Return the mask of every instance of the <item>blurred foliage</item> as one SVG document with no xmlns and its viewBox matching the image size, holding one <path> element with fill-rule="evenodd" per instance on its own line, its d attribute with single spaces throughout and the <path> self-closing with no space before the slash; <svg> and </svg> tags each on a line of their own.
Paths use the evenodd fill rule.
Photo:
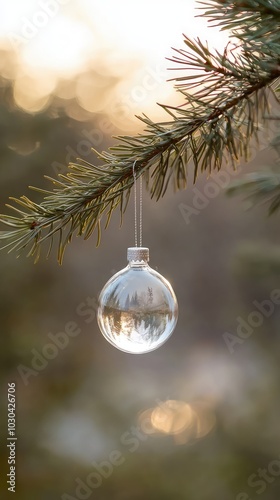
<svg viewBox="0 0 280 500">
<path fill-rule="evenodd" d="M 194 164 L 194 182 L 199 172 L 219 170 L 226 161 L 234 167 L 242 157 L 248 159 L 251 147 L 251 140 L 258 138 L 259 124 L 270 116 L 270 98 L 278 104 L 277 87 L 280 74 L 279 63 L 280 39 L 278 26 L 280 21 L 280 5 L 278 0 L 272 8 L 271 1 L 257 0 L 244 2 L 227 0 L 209 0 L 203 3 L 204 9 L 200 16 L 210 17 L 210 24 L 215 23 L 225 29 L 234 29 L 230 37 L 236 36 L 238 41 L 229 42 L 222 53 L 217 50 L 213 51 L 198 38 L 193 40 L 184 35 L 185 49 L 175 49 L 176 54 L 171 60 L 177 68 L 187 73 L 175 78 L 177 88 L 185 102 L 177 107 L 161 105 L 168 115 L 168 121 L 155 123 L 145 115 L 139 117 L 146 127 L 143 133 L 136 136 L 118 136 L 119 143 L 102 153 L 96 153 L 104 165 L 98 166 L 83 158 L 69 164 L 68 172 L 50 180 L 54 185 L 54 190 L 33 188 L 44 196 L 40 204 L 25 196 L 13 199 L 12 209 L 16 215 L 2 215 L 1 221 L 8 226 L 8 231 L 1 232 L 0 237 L 3 241 L 3 249 L 20 251 L 25 248 L 28 256 L 33 256 L 36 263 L 40 256 L 42 243 L 49 242 L 47 257 L 56 243 L 58 261 L 62 263 L 66 245 L 71 242 L 74 234 L 88 238 L 96 231 L 98 247 L 101 237 L 101 220 L 104 215 L 107 228 L 114 210 L 119 207 L 122 218 L 127 206 L 131 189 L 134 183 L 133 164 L 137 178 L 144 174 L 152 198 L 158 200 L 164 196 L 170 183 L 178 190 L 186 187 L 188 176 L 188 164 L 192 160 Z M 275 208 L 280 204 L 277 197 Z"/>
<path fill-rule="evenodd" d="M 244 217 L 233 201 L 218 197 L 186 226 L 179 210 L 180 200 L 192 204 L 193 192 L 189 191 L 176 197 L 167 196 L 161 211 L 155 210 L 149 199 L 145 198 L 145 238 L 154 250 L 151 255 L 155 267 L 167 268 L 176 290 L 180 307 L 178 328 L 166 346 L 151 354 L 137 357 L 118 352 L 102 340 L 94 316 L 88 324 L 76 309 L 88 296 L 95 297 L 111 271 L 108 267 L 124 265 L 123 245 L 132 238 L 133 214 L 128 208 L 128 224 L 119 231 L 108 230 L 102 250 L 96 250 L 96 264 L 92 259 L 92 247 L 81 242 L 74 245 L 61 269 L 53 258 L 35 267 L 31 262 L 3 254 L 0 262 L 2 281 L 0 296 L 2 326 L 1 345 L 1 413 L 4 417 L 2 443 L 6 444 L 6 391 L 8 381 L 17 381 L 17 495 L 21 500 L 54 499 L 77 499 L 77 477 L 86 485 L 89 474 L 98 472 L 92 463 L 108 462 L 112 450 L 119 450 L 124 461 L 90 493 L 87 489 L 83 497 L 118 500 L 167 499 L 235 500 L 243 490 L 251 500 L 258 498 L 257 487 L 248 486 L 248 478 L 262 467 L 267 469 L 271 461 L 279 458 L 279 313 L 277 308 L 270 318 L 230 355 L 222 337 L 224 330 L 236 334 L 236 316 L 246 317 L 253 309 L 253 300 L 264 300 L 279 283 L 279 260 L 274 240 L 278 225 L 250 212 Z M 8 100 L 8 92 L 1 102 L 9 123 L 3 130 L 1 185 L 2 200 L 11 184 L 10 172 L 23 162 L 22 175 L 14 188 L 21 189 L 27 178 L 37 178 L 44 171 L 47 151 L 50 165 L 55 160 L 63 164 L 62 152 L 69 143 L 75 150 L 85 127 L 94 128 L 94 123 L 77 122 L 59 114 L 54 105 L 38 115 L 23 114 Z M 188 429 L 184 435 L 168 435 L 160 432 L 137 439 L 133 433 L 142 412 L 156 407 L 169 398 L 195 406 L 197 401 L 207 402 L 215 418 L 215 425 L 204 437 L 194 438 L 194 429 Z M 63 332 L 68 321 L 76 321 L 82 332 L 52 359 L 41 372 L 29 376 L 27 386 L 18 369 L 20 365 L 32 369 L 34 350 L 40 354 L 51 341 L 48 334 Z M 16 132 L 19 119 L 30 132 L 26 136 L 29 142 L 40 141 L 37 151 L 24 155 L 4 145 L 20 140 L 21 132 Z M 265 499 L 278 499 L 279 477 L 272 482 L 265 482 Z M 7 474 L 7 450 L 5 444 L 1 449 L 1 469 Z M 3 475 L 1 499 L 11 498 Z M 40 135 L 33 122 L 44 123 Z M 203 191 L 206 180 L 197 184 L 198 189 Z M 129 444 L 123 440 L 124 433 L 130 440 Z"/>
<path fill-rule="evenodd" d="M 277 156 L 273 166 L 264 166 L 262 172 L 253 172 L 232 183 L 228 190 L 228 194 L 231 195 L 245 194 L 247 199 L 251 202 L 252 206 L 258 203 L 269 205 L 268 210 L 269 216 L 279 210 L 280 204 L 280 176 L 279 171 L 280 159 L 279 155 L 280 141 L 280 135 L 276 135 L 271 142 L 271 147 L 275 152 Z"/>
<path fill-rule="evenodd" d="M 280 475 L 271 468 L 272 462 L 279 461 L 280 306 L 276 304 L 272 314 L 268 316 L 230 352 L 223 338 L 225 331 L 237 336 L 239 316 L 246 322 L 256 308 L 254 301 L 270 300 L 271 292 L 279 288 L 279 222 L 275 219 L 265 219 L 260 207 L 245 214 L 235 199 L 225 199 L 220 193 L 208 200 L 207 208 L 197 209 L 186 224 L 180 209 L 181 203 L 193 208 L 197 192 L 204 193 L 209 180 L 202 177 L 197 182 L 197 191 L 188 190 L 174 195 L 167 193 L 159 210 L 146 195 L 144 201 L 144 237 L 151 250 L 151 264 L 171 280 L 179 302 L 179 324 L 170 340 L 159 351 L 137 357 L 121 353 L 105 342 L 96 325 L 96 302 L 99 291 L 109 276 L 125 265 L 125 249 L 133 238 L 133 212 L 128 205 L 126 224 L 118 231 L 111 226 L 105 234 L 102 248 L 93 250 L 92 245 L 75 239 L 61 269 L 52 258 L 35 266 L 29 261 L 2 253 L 0 264 L 1 279 L 0 298 L 1 326 L 0 364 L 1 384 L 0 408 L 1 416 L 0 480 L 1 500 L 11 499 L 11 493 L 7 491 L 7 382 L 16 381 L 17 484 L 15 496 L 22 500 L 65 500 L 82 499 L 76 493 L 78 478 L 87 485 L 88 475 L 98 472 L 95 466 L 109 461 L 112 451 L 117 449 L 124 461 L 105 478 L 99 475 L 100 487 L 84 491 L 83 498 L 106 500 L 170 500 L 254 500 L 262 496 L 266 500 L 279 500 Z M 35 114 L 22 113 L 14 104 L 8 82 L 1 84 L 1 148 L 0 152 L 1 202 L 5 203 L 8 192 L 18 197 L 28 182 L 44 184 L 40 179 L 43 173 L 52 175 L 54 163 L 62 169 L 70 146 L 76 152 L 85 131 L 96 130 L 100 115 L 78 121 L 67 117 L 55 100 L 42 112 Z M 185 402 L 192 410 L 192 417 L 200 404 L 209 407 L 212 425 L 203 427 L 208 412 L 202 409 L 200 416 L 180 433 L 168 432 L 170 421 L 181 425 L 182 414 L 164 413 L 166 400 Z M 51 359 L 45 359 L 46 346 L 54 343 L 50 335 L 62 335 L 69 321 L 75 322 L 81 331 Z M 138 433 L 142 414 L 158 408 L 163 410 L 161 426 L 166 432 Z M 34 355 L 43 357 L 43 369 L 34 369 Z M 262 169 L 262 158 L 257 157 L 248 168 Z M 269 165 L 273 160 L 273 150 L 264 151 Z M 35 371 L 24 378 L 19 366 Z M 269 479 L 259 478 L 259 469 L 266 469 Z M 247 483 L 253 473 L 259 484 L 254 486 Z M 104 135 L 102 147 L 107 148 L 111 139 Z"/>
</svg>

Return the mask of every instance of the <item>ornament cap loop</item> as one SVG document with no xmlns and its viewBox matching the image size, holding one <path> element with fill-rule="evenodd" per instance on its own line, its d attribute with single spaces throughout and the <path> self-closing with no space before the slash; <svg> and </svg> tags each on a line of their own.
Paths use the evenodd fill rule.
<svg viewBox="0 0 280 500">
<path fill-rule="evenodd" d="M 127 259 L 130 263 L 131 261 L 138 262 L 143 262 L 141 261 L 148 262 L 149 260 L 149 248 L 143 247 L 129 247 L 127 251 Z"/>
</svg>

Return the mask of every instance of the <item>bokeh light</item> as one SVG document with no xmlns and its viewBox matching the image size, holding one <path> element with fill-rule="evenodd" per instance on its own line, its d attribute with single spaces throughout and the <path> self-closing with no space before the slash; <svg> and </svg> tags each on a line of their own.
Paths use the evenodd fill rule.
<svg viewBox="0 0 280 500">
<path fill-rule="evenodd" d="M 192 187 L 192 168 L 190 164 L 188 189 L 174 194 L 171 189 L 158 204 L 144 192 L 145 241 L 154 251 L 154 265 L 173 282 L 181 311 L 175 334 L 161 349 L 139 357 L 120 352 L 102 339 L 96 322 L 97 300 L 101 287 L 123 265 L 123 248 L 131 244 L 134 220 L 133 203 L 129 204 L 120 230 L 118 212 L 102 235 L 101 247 L 95 248 L 95 239 L 73 238 L 62 267 L 57 266 L 55 249 L 47 262 L 43 257 L 35 267 L 32 260 L 1 252 L 0 266 L 3 285 L 0 291 L 2 329 L 0 363 L 2 386 L 1 410 L 7 423 L 7 383 L 15 380 L 17 388 L 17 486 L 20 500 L 68 498 L 95 497 L 105 499 L 212 499 L 253 498 L 256 491 L 248 486 L 248 478 L 279 458 L 279 379 L 279 332 L 280 308 L 276 303 L 273 313 L 246 338 L 241 337 L 231 353 L 224 339 L 225 332 L 238 336 L 237 318 L 248 319 L 258 303 L 268 300 L 272 291 L 279 288 L 280 266 L 277 217 L 265 218 L 263 206 L 244 213 L 244 207 L 237 199 L 224 196 L 220 174 L 230 182 L 236 178 L 229 166 L 209 179 L 202 175 Z M 205 28 L 206 23 L 194 18 L 194 1 L 154 1 L 40 0 L 1 0 L 0 47 L 1 138 L 0 143 L 2 212 L 7 213 L 8 197 L 30 196 L 36 202 L 42 202 L 42 192 L 28 192 L 28 185 L 50 190 L 54 186 L 42 176 L 53 177 L 67 172 L 67 165 L 79 156 L 94 164 L 96 157 L 90 147 L 107 151 L 113 140 L 111 136 L 136 130 L 135 114 L 147 113 L 154 121 L 159 114 L 155 102 L 175 102 L 180 96 L 166 80 L 175 74 L 166 70 L 170 47 L 183 47 L 182 33 L 209 40 L 211 46 L 222 47 L 226 36 Z M 22 30 L 47 1 L 58 7 L 57 11 L 34 36 L 17 45 L 10 35 L 22 36 Z M 266 147 L 243 170 L 254 171 L 272 163 L 275 152 Z M 279 478 L 269 473 L 264 500 L 276 500 L 279 496 Z M 7 448 L 1 447 L 0 462 L 6 492 Z M 65 332 L 69 322 L 77 323 L 79 335 L 71 337 Z M 208 182 L 219 185 L 218 194 L 213 198 L 207 195 Z M 100 489 L 89 492 L 91 477 L 100 477 Z M 183 211 L 197 207 L 187 221 Z M 2 426 L 2 441 L 7 440 L 6 427 Z"/>
<path fill-rule="evenodd" d="M 138 422 L 142 430 L 148 435 L 159 434 L 173 436 L 175 444 L 185 444 L 189 442 L 194 442 L 194 440 L 206 437 L 214 428 L 216 424 L 215 410 L 212 403 L 204 400 L 196 401 L 189 404 L 181 400 L 167 400 L 158 404 L 155 408 L 150 408 L 143 411 L 138 415 Z"/>
<path fill-rule="evenodd" d="M 14 98 L 19 107 L 31 113 L 42 111 L 49 104 L 51 96 L 65 97 L 61 93 L 60 81 L 76 81 L 75 90 L 71 97 L 76 98 L 79 106 L 89 113 L 101 112 L 107 114 L 113 125 L 122 130 L 133 130 L 141 126 L 135 115 L 152 111 L 154 119 L 161 119 L 165 114 L 156 102 L 176 104 L 181 100 L 171 84 L 165 81 L 172 76 L 166 68 L 171 64 L 164 59 L 172 54 L 171 46 L 179 47 L 183 45 L 182 32 L 192 36 L 204 37 L 206 20 L 194 18 L 199 13 L 195 8 L 195 1 L 174 0 L 171 7 L 169 1 L 154 0 L 151 4 L 148 0 L 132 2 L 108 0 L 104 2 L 84 0 L 77 2 L 66 0 L 43 0 L 38 3 L 33 0 L 15 0 L 9 3 L 0 2 L 3 13 L 0 22 L 0 45 L 8 54 L 0 70 L 3 76 L 14 81 Z M 226 35 L 217 30 L 210 30 L 209 36 L 220 46 L 226 44 Z"/>
</svg>

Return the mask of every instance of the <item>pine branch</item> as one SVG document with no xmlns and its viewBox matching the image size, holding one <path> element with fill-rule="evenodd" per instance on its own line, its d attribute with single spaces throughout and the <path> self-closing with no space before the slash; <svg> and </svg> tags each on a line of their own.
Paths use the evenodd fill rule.
<svg viewBox="0 0 280 500">
<path fill-rule="evenodd" d="M 279 44 L 280 0 L 205 0 L 198 3 L 202 6 L 204 17 L 208 17 L 211 25 L 219 26 L 224 30 L 231 30 L 231 36 L 237 38 L 241 39 L 243 43 L 254 44 L 254 48 L 258 43 L 263 52 L 273 53 L 275 49 L 274 43 Z"/>
<path fill-rule="evenodd" d="M 246 195 L 246 199 L 251 201 L 252 206 L 260 203 L 268 205 L 268 214 L 271 215 L 280 209 L 280 174 L 279 170 L 280 164 L 280 160 L 278 157 L 275 167 L 267 167 L 265 171 L 261 172 L 256 172 L 248 174 L 242 178 L 231 183 L 231 184 L 227 191 L 228 195 Z M 277 135 L 271 142 L 271 147 L 278 151 L 280 147 L 280 135 Z"/>
<path fill-rule="evenodd" d="M 265 172 L 262 172 L 249 174 L 239 181 L 233 182 L 228 191 L 228 195 L 247 194 L 247 199 L 250 199 L 253 204 L 262 202 L 269 204 L 268 213 L 270 215 L 280 209 L 280 174 L 272 171 Z"/>
<path fill-rule="evenodd" d="M 44 196 L 43 202 L 39 205 L 24 197 L 13 199 L 17 207 L 12 207 L 19 215 L 15 217 L 3 215 L 0 220 L 10 227 L 10 231 L 1 233 L 0 237 L 9 251 L 28 248 L 28 255 L 33 255 L 36 261 L 39 257 L 42 243 L 49 239 L 51 249 L 54 237 L 58 235 L 58 258 L 61 263 L 65 248 L 75 232 L 87 239 L 96 228 L 98 244 L 100 240 L 101 217 L 106 216 L 106 228 L 114 208 L 119 207 L 122 216 L 126 208 L 133 183 L 132 165 L 136 162 L 135 169 L 137 176 L 144 174 L 152 196 L 157 200 L 164 195 L 170 182 L 178 189 L 185 188 L 187 181 L 187 166 L 192 158 L 194 165 L 194 182 L 199 172 L 221 169 L 223 161 L 234 164 L 242 157 L 248 158 L 250 150 L 250 138 L 257 137 L 260 120 L 269 113 L 269 93 L 276 97 L 271 87 L 280 75 L 279 48 L 270 54 L 259 52 L 258 45 L 254 51 L 248 51 L 248 46 L 227 45 L 223 53 L 212 51 L 198 39 L 193 41 L 185 36 L 184 40 L 187 50 L 177 50 L 173 62 L 187 73 L 175 79 L 177 89 L 185 100 L 183 106 L 175 107 L 161 105 L 171 118 L 167 122 L 154 123 L 146 116 L 137 117 L 146 125 L 144 132 L 134 137 L 128 136 L 117 137 L 119 143 L 108 151 L 97 155 L 104 162 L 101 168 L 82 160 L 69 166 L 69 174 L 60 176 L 60 180 L 50 179 L 55 185 L 53 192 L 40 190 Z M 222 2 L 206 2 L 210 5 L 238 5 L 242 2 Z M 256 14 L 255 4 L 262 4 L 271 2 L 249 1 L 245 4 L 253 4 L 251 16 Z M 218 13 L 213 9 L 213 21 Z M 273 31 L 278 32 L 278 25 Z"/>
</svg>

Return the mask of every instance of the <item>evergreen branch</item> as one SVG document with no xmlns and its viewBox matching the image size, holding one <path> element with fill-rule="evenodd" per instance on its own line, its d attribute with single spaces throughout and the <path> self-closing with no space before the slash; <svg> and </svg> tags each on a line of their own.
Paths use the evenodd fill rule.
<svg viewBox="0 0 280 500">
<path fill-rule="evenodd" d="M 226 190 L 228 195 L 246 195 L 246 199 L 249 199 L 253 205 L 257 203 L 265 203 L 269 205 L 268 210 L 268 214 L 271 215 L 280 209 L 280 179 L 279 166 L 280 164 L 279 157 L 274 168 L 269 167 L 265 172 L 256 172 L 248 174 L 242 178 L 231 183 L 230 187 Z M 277 153 L 280 146 L 280 135 L 277 135 L 271 142 L 271 146 Z M 280 120 L 280 117 L 275 117 L 276 120 Z"/>
<path fill-rule="evenodd" d="M 122 216 L 126 208 L 134 181 L 132 167 L 135 162 L 135 171 L 137 176 L 144 174 L 152 196 L 157 200 L 164 195 L 171 180 L 175 188 L 181 189 L 187 185 L 187 165 L 192 158 L 194 165 L 194 182 L 199 171 L 221 169 L 223 160 L 233 165 L 242 157 L 248 158 L 250 150 L 250 138 L 257 137 L 259 120 L 269 113 L 268 100 L 271 86 L 280 75 L 279 51 L 263 58 L 259 58 L 259 53 L 245 49 L 227 46 L 223 53 L 213 52 L 198 39 L 193 41 L 185 37 L 186 50 L 178 50 L 172 61 L 184 68 L 188 74 L 176 78 L 178 91 L 185 97 L 185 105 L 176 107 L 161 105 L 172 119 L 166 122 L 154 123 L 145 115 L 138 117 L 146 126 L 144 132 L 134 137 L 126 136 L 117 137 L 119 143 L 98 156 L 104 163 L 100 168 L 82 160 L 69 166 L 70 170 L 67 175 L 60 175 L 59 179 L 50 179 L 55 187 L 53 191 L 38 190 L 44 194 L 44 201 L 39 205 L 24 196 L 13 201 L 25 210 L 12 206 L 19 216 L 1 216 L 0 220 L 12 229 L 0 234 L 6 248 L 10 251 L 28 247 L 28 254 L 38 260 L 42 243 L 46 240 L 50 241 L 49 255 L 55 236 L 58 236 L 58 259 L 61 263 L 64 252 L 74 233 L 88 238 L 96 228 L 99 244 L 101 219 L 105 214 L 107 227 L 113 210 L 118 206 Z M 210 4 L 240 4 L 240 2 L 216 2 Z"/>
<path fill-rule="evenodd" d="M 279 54 L 279 50 L 280 32 L 279 28 L 280 20 L 280 0 L 206 0 L 198 2 L 203 10 L 203 16 L 209 18 L 209 22 L 213 25 L 220 26 L 222 30 L 231 30 L 231 36 L 239 39 L 244 43 L 248 44 L 248 49 L 254 47 L 255 51 L 258 47 L 265 54 Z"/>
<path fill-rule="evenodd" d="M 280 209 L 280 174 L 272 171 L 265 172 L 259 172 L 248 174 L 241 180 L 233 182 L 226 192 L 230 195 L 239 195 L 237 194 L 247 195 L 247 199 L 251 199 L 252 204 L 263 202 L 269 204 L 268 210 L 268 214 L 271 215 L 275 212 Z"/>
<path fill-rule="evenodd" d="M 230 30 L 230 37 L 239 40 L 242 53 L 246 55 L 248 62 L 252 61 L 252 69 L 254 69 L 254 60 L 261 61 L 263 67 L 279 68 L 280 64 L 280 0 L 207 0 L 199 2 L 204 10 L 203 16 L 208 17 L 211 25 L 220 26 L 222 30 Z M 205 11 L 208 7 L 210 9 Z"/>
</svg>

